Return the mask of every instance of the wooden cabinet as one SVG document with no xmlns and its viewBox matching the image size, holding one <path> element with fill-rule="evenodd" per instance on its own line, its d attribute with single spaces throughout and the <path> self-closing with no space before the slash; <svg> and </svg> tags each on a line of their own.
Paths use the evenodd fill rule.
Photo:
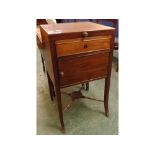
<svg viewBox="0 0 155 155">
<path fill-rule="evenodd" d="M 105 78 L 105 88 L 103 96 L 104 96 L 104 101 L 105 113 L 107 117 L 109 114 L 108 105 L 108 101 L 110 82 L 111 71 L 114 40 L 115 29 L 111 27 L 104 26 L 102 25 L 89 22 L 78 22 L 76 23 L 69 23 L 57 24 L 41 25 L 40 27 L 43 44 L 45 61 L 48 76 L 49 80 L 49 86 L 53 88 L 54 90 L 58 107 L 59 116 L 62 129 L 64 131 L 64 127 L 63 114 L 61 100 L 61 93 L 60 89 L 66 87 L 99 79 Z"/>
</svg>

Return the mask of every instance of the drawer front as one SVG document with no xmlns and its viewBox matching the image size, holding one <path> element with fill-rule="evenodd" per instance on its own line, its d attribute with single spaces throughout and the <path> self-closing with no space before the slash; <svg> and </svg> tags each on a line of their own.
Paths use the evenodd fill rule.
<svg viewBox="0 0 155 155">
<path fill-rule="evenodd" d="M 109 35 L 107 36 L 100 36 L 94 37 L 82 38 L 72 39 L 57 41 L 56 44 L 57 53 L 58 57 L 63 56 L 71 55 L 73 54 L 86 52 L 98 50 L 109 50 L 110 48 L 110 40 L 111 36 Z"/>
<path fill-rule="evenodd" d="M 78 57 L 67 58 L 59 59 L 59 64 L 60 78 L 60 82 L 62 87 L 65 86 L 74 84 L 90 80 L 101 78 L 107 76 L 108 72 L 109 53 L 107 52 L 103 52 L 97 54 L 89 55 Z"/>
</svg>

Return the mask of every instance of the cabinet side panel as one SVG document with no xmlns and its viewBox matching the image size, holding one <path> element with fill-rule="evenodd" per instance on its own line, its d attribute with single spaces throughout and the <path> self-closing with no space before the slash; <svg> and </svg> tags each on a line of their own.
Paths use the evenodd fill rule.
<svg viewBox="0 0 155 155">
<path fill-rule="evenodd" d="M 43 53 L 45 61 L 46 67 L 47 70 L 50 77 L 52 81 L 54 81 L 53 66 L 52 61 L 52 57 L 51 52 L 53 51 L 50 50 L 50 46 L 49 42 L 48 37 L 44 32 L 44 31 L 41 30 L 41 32 L 43 43 L 44 48 Z"/>
</svg>

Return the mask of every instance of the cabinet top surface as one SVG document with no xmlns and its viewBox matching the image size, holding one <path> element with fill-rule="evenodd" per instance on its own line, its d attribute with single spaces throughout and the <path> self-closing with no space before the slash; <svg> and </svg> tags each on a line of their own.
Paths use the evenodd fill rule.
<svg viewBox="0 0 155 155">
<path fill-rule="evenodd" d="M 77 22 L 75 23 L 67 23 L 55 24 L 41 25 L 41 26 L 45 31 L 48 35 L 53 35 L 67 33 L 74 33 L 78 32 L 91 31 L 100 31 L 115 30 L 115 28 L 110 27 L 99 24 L 98 24 L 91 22 Z"/>
</svg>

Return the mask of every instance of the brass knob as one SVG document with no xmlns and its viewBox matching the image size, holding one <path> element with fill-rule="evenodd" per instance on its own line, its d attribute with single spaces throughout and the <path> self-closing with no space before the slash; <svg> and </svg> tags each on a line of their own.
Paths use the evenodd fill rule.
<svg viewBox="0 0 155 155">
<path fill-rule="evenodd" d="M 63 77 L 64 76 L 64 72 L 60 72 L 60 76 Z"/>
<path fill-rule="evenodd" d="M 84 37 L 88 37 L 88 32 L 83 32 L 82 35 Z"/>
</svg>

